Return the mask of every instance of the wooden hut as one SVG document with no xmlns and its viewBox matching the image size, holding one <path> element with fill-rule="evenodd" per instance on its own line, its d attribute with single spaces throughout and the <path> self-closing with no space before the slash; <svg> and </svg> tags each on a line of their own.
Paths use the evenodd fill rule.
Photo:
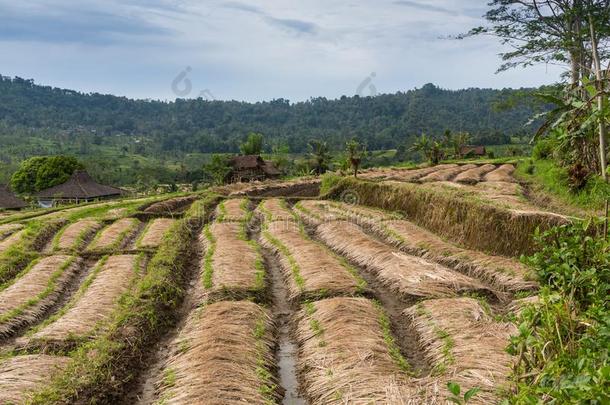
<svg viewBox="0 0 610 405">
<path fill-rule="evenodd" d="M 28 206 L 28 204 L 16 196 L 10 189 L 7 185 L 0 185 L 0 210 L 18 210 L 24 208 Z"/>
<path fill-rule="evenodd" d="M 265 161 L 258 155 L 246 155 L 242 156 L 235 156 L 229 160 L 229 166 L 232 168 L 227 177 L 229 182 L 244 182 L 259 181 L 269 179 L 274 179 L 279 177 L 281 173 L 271 161 Z"/>
<path fill-rule="evenodd" d="M 468 146 L 462 146 L 460 149 L 460 156 L 465 157 L 482 157 L 486 155 L 486 150 L 485 146 L 466 145 Z"/>
<path fill-rule="evenodd" d="M 91 201 L 116 198 L 126 194 L 124 190 L 116 187 L 99 184 L 85 171 L 76 171 L 66 182 L 61 184 L 41 191 L 35 195 L 40 206 L 45 207 L 51 207 L 59 204 L 87 202 Z"/>
</svg>

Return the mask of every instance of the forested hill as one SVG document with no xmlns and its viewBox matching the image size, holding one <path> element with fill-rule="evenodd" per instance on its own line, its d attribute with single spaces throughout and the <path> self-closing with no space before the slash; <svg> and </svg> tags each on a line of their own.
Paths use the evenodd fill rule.
<svg viewBox="0 0 610 405">
<path fill-rule="evenodd" d="M 479 143 L 504 143 L 508 136 L 532 132 L 533 128 L 524 126 L 533 114 L 531 107 L 522 103 L 509 110 L 499 110 L 493 106 L 515 94 L 517 90 L 468 89 L 455 91 L 443 90 L 429 83 L 419 89 L 370 97 L 344 97 L 334 100 L 319 98 L 291 104 L 288 100 L 280 99 L 267 102 L 249 103 L 236 101 L 178 100 L 171 102 L 140 100 L 94 93 L 90 94 L 38 85 L 31 80 L 4 77 L 0 78 L 0 134 L 7 143 L 17 132 L 21 142 L 30 137 L 98 144 L 114 144 L 114 139 L 136 139 L 140 154 L 156 155 L 168 151 L 176 153 L 203 152 L 234 152 L 249 131 L 263 132 L 267 146 L 280 143 L 287 144 L 292 152 L 305 152 L 309 140 L 314 138 L 325 139 L 332 147 L 341 148 L 347 138 L 357 137 L 366 142 L 369 149 L 393 148 L 403 145 L 423 131 L 431 135 L 440 135 L 445 129 L 470 132 Z M 533 92 L 528 88 L 519 92 Z"/>
</svg>

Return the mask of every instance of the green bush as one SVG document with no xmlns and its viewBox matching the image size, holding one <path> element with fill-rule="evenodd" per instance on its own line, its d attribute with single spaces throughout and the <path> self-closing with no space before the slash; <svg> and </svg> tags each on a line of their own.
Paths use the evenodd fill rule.
<svg viewBox="0 0 610 405">
<path fill-rule="evenodd" d="M 511 354 L 518 356 L 515 375 L 516 393 L 505 403 L 534 404 L 544 402 L 560 404 L 610 404 L 610 365 L 609 360 L 610 334 L 610 303 L 608 299 L 610 288 L 610 244 L 605 238 L 596 235 L 588 223 L 562 226 L 536 236 L 540 251 L 525 260 L 536 270 L 542 285 L 539 295 L 540 303 L 524 308 L 518 320 L 518 334 L 512 338 L 508 349 Z"/>
<path fill-rule="evenodd" d="M 553 140 L 549 139 L 540 139 L 535 145 L 532 151 L 532 157 L 538 160 L 544 159 L 548 159 L 552 157 L 555 147 Z"/>
</svg>

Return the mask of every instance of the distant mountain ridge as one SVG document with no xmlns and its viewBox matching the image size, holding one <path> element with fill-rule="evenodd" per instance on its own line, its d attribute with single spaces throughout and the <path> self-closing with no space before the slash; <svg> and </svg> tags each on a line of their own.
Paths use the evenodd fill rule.
<svg viewBox="0 0 610 405">
<path fill-rule="evenodd" d="M 69 90 L 38 85 L 32 80 L 2 76 L 0 80 L 0 138 L 20 131 L 22 137 L 34 136 L 43 139 L 77 139 L 81 142 L 112 143 L 116 137 L 132 137 L 139 145 L 139 153 L 155 155 L 169 150 L 178 153 L 201 152 L 237 152 L 239 144 L 249 131 L 263 132 L 267 146 L 284 143 L 293 152 L 307 151 L 307 142 L 312 138 L 325 139 L 332 147 L 342 148 L 346 140 L 356 136 L 366 142 L 369 149 L 382 149 L 395 148 L 423 132 L 438 136 L 446 129 L 471 132 L 479 143 L 503 143 L 510 135 L 531 133 L 535 129 L 524 126 L 535 112 L 529 104 L 519 102 L 513 109 L 497 111 L 493 106 L 520 93 L 533 93 L 535 89 L 503 90 L 485 89 L 443 90 L 430 83 L 418 89 L 372 97 L 346 96 L 333 100 L 318 98 L 292 104 L 284 99 L 253 103 L 234 101 L 209 101 L 201 99 L 178 99 L 174 102 L 135 100 L 124 97 L 94 93 L 87 94 Z"/>
</svg>

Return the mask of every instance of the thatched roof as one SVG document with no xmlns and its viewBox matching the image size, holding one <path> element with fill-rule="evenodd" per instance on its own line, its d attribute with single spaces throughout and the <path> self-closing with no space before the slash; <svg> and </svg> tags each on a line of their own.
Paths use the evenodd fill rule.
<svg viewBox="0 0 610 405">
<path fill-rule="evenodd" d="M 273 162 L 269 161 L 264 161 L 264 164 L 262 168 L 266 175 L 273 176 L 277 175 L 281 175 L 281 171 L 275 166 Z"/>
<path fill-rule="evenodd" d="M 27 207 L 27 203 L 20 199 L 9 189 L 7 185 L 0 185 L 0 209 L 18 209 Z"/>
<path fill-rule="evenodd" d="M 486 150 L 485 146 L 478 146 L 468 145 L 466 146 L 462 146 L 460 149 L 460 154 L 463 156 L 469 155 L 471 154 L 477 156 L 481 156 L 486 154 Z"/>
<path fill-rule="evenodd" d="M 253 169 L 264 166 L 265 164 L 264 160 L 258 155 L 244 155 L 242 156 L 238 156 L 232 157 L 229 161 L 229 163 L 235 170 Z"/>
<path fill-rule="evenodd" d="M 125 194 L 125 191 L 119 188 L 100 184 L 93 180 L 86 171 L 76 171 L 65 183 L 43 190 L 36 194 L 36 197 L 41 198 L 85 199 L 89 199 L 105 197 L 117 196 Z"/>
</svg>

